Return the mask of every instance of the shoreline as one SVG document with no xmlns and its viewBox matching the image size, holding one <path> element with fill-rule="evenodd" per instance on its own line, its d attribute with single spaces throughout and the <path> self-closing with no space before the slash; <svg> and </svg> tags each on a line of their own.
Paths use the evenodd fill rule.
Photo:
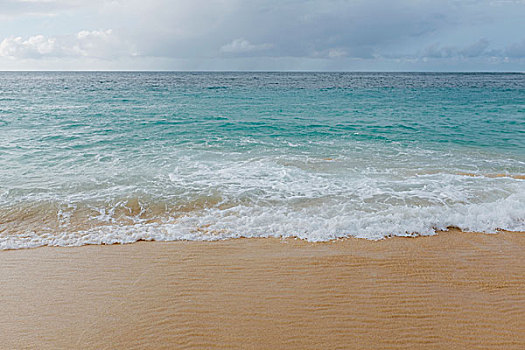
<svg viewBox="0 0 525 350">
<path fill-rule="evenodd" d="M 300 349 L 333 348 L 416 348 L 420 349 L 481 348 L 521 349 L 525 345 L 525 232 L 469 233 L 451 229 L 432 236 L 396 237 L 375 241 L 353 238 L 313 243 L 297 239 L 247 238 L 213 241 L 137 242 L 132 244 L 90 245 L 75 247 L 43 247 L 0 251 L 0 294 L 3 310 L 0 320 L 3 341 L 0 348 L 35 348 L 46 349 L 79 348 L 93 349 L 102 348 L 210 348 L 233 349 L 295 348 Z"/>
<path fill-rule="evenodd" d="M 451 233 L 485 235 L 496 235 L 504 233 L 514 234 L 512 233 L 525 234 L 525 231 L 515 231 L 503 229 L 496 229 L 496 232 L 487 232 L 465 231 L 455 226 L 451 226 L 444 230 L 437 230 L 432 234 L 407 233 L 403 236 L 399 235 L 387 235 L 376 239 L 357 236 L 349 236 L 320 241 L 310 241 L 304 238 L 297 236 L 286 236 L 282 237 L 274 236 L 237 236 L 224 238 L 220 237 L 212 239 L 209 237 L 206 239 L 180 239 L 170 240 L 141 238 L 131 241 L 105 243 L 105 241 L 93 243 L 88 241 L 78 245 L 45 244 L 33 246 L 10 248 L 1 248 L 0 253 L 6 251 L 29 250 L 47 248 L 79 248 L 87 246 L 114 246 L 127 245 L 139 243 L 167 243 L 190 242 L 197 242 L 208 243 L 229 241 L 242 240 L 260 240 L 295 241 L 300 241 L 311 244 L 321 244 L 341 242 L 349 240 L 361 240 L 373 242 L 377 242 L 394 239 L 414 239 L 430 237 L 434 237 L 443 234 Z"/>
</svg>

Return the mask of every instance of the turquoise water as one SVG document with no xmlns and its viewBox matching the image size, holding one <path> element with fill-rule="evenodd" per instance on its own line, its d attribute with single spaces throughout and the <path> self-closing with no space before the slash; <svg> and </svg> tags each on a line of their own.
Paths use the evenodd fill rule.
<svg viewBox="0 0 525 350">
<path fill-rule="evenodd" d="M 241 73 L 11 73 L 0 73 L 0 249 L 53 245 L 97 244 L 143 240 L 209 240 L 236 237 L 297 236 L 314 242 L 349 236 L 377 239 L 388 236 L 427 235 L 454 225 L 465 230 L 494 232 L 498 229 L 525 231 L 525 167 L 525 74 Z"/>
</svg>

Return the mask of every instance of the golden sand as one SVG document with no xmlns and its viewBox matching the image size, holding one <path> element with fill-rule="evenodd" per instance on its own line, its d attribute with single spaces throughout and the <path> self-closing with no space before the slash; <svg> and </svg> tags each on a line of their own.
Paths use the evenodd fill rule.
<svg viewBox="0 0 525 350">
<path fill-rule="evenodd" d="M 515 175 L 509 174 L 489 174 L 479 175 L 479 174 L 460 172 L 462 173 L 457 173 L 457 175 L 473 177 L 479 177 L 498 178 L 503 178 L 507 177 L 515 179 L 519 179 L 521 180 L 525 179 L 525 175 L 519 175 L 513 174 Z"/>
<path fill-rule="evenodd" d="M 180 348 L 267 349 L 525 349 L 525 233 L 503 233 L 492 235 L 453 231 L 432 237 L 394 238 L 376 242 L 356 239 L 317 244 L 287 239 L 242 239 L 214 242 L 143 242 L 127 245 L 32 249 L 0 252 L 0 295 L 2 312 L 0 318 L 0 349 L 176 349 Z"/>
</svg>

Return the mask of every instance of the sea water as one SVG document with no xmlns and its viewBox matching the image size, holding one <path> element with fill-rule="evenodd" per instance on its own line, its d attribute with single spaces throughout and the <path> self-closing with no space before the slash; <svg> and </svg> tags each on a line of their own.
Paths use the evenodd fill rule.
<svg viewBox="0 0 525 350">
<path fill-rule="evenodd" d="M 125 243 L 140 240 L 213 240 L 240 237 L 297 237 L 311 241 L 323 241 L 352 236 L 373 239 L 395 236 L 429 235 L 452 226 L 465 230 L 491 233 L 501 230 L 525 231 L 525 74 L 323 73 L 264 73 L 6 72 L 0 73 L 0 250 L 39 246 Z"/>
</svg>

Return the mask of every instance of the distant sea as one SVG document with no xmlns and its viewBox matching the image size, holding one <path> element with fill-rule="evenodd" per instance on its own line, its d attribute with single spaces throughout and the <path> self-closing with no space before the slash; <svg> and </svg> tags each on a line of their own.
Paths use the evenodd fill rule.
<svg viewBox="0 0 525 350">
<path fill-rule="evenodd" d="M 0 72 L 0 250 L 49 245 L 70 246 L 88 244 L 130 243 L 139 240 L 213 240 L 240 237 L 297 237 L 311 241 L 323 241 L 352 236 L 373 239 L 395 236 L 429 235 L 452 226 L 469 231 L 492 233 L 502 230 L 525 231 L 525 74 L 325 73 L 236 73 Z"/>
</svg>

